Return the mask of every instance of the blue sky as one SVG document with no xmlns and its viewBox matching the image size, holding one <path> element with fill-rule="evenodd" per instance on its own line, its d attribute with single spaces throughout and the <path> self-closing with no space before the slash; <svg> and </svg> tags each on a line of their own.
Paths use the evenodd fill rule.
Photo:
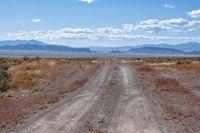
<svg viewBox="0 0 200 133">
<path fill-rule="evenodd" d="M 0 0 L 0 40 L 17 40 L 15 39 L 27 40 L 34 39 L 46 42 L 72 46 L 79 46 L 83 47 L 88 46 L 113 46 L 136 45 L 147 43 L 167 43 L 174 44 L 188 42 L 192 41 L 196 42 L 200 42 L 200 0 L 122 0 Z"/>
</svg>

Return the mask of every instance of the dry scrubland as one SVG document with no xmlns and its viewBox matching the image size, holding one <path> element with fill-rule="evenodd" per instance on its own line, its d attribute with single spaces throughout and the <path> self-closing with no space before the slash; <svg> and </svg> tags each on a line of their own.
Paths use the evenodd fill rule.
<svg viewBox="0 0 200 133">
<path fill-rule="evenodd" d="M 30 114 L 40 109 L 47 108 L 50 104 L 58 102 L 64 95 L 65 93 L 70 92 L 83 85 L 93 76 L 101 65 L 101 61 L 94 59 L 40 59 L 39 57 L 33 58 L 23 57 L 25 58 L 4 58 L 0 59 L 0 127 L 2 128 L 19 122 Z"/>
<path fill-rule="evenodd" d="M 200 58 L 147 58 L 145 59 L 138 59 L 133 65 L 136 69 L 139 75 L 139 78 L 143 85 L 144 91 L 147 91 L 150 96 L 153 101 L 157 101 L 153 104 L 159 104 L 164 112 L 163 116 L 166 121 L 172 121 L 174 127 L 177 132 L 200 132 Z"/>
<path fill-rule="evenodd" d="M 99 129 L 106 131 L 110 131 L 110 126 L 119 132 L 125 127 L 127 133 L 139 129 L 142 131 L 153 129 L 158 129 L 164 132 L 191 133 L 200 131 L 200 58 L 149 58 L 127 59 L 107 59 L 104 63 L 100 60 L 94 59 L 52 59 L 30 58 L 25 57 L 23 58 L 14 58 L 0 59 L 0 123 L 1 129 L 8 129 L 18 123 L 22 123 L 24 118 L 32 118 L 32 113 L 37 112 L 36 115 L 41 110 L 48 108 L 51 104 L 59 102 L 61 99 L 69 98 L 68 104 L 60 102 L 62 106 L 53 108 L 54 111 L 48 113 L 44 116 L 35 120 L 31 120 L 27 131 L 32 132 L 36 129 L 38 122 L 40 126 L 37 131 L 53 131 L 57 132 L 59 130 L 50 127 L 54 126 L 60 129 L 74 131 L 93 132 L 93 127 L 95 124 L 95 129 Z M 27 127 L 24 122 L 21 128 L 16 128 L 20 131 L 23 131 L 23 126 Z M 86 86 L 75 91 L 74 90 L 84 85 L 88 82 Z M 71 122 L 75 125 L 71 127 L 71 125 L 64 122 Z M 73 92 L 68 95 L 64 95 L 68 92 Z M 53 126 L 51 122 L 55 122 Z M 95 132 L 101 132 L 98 130 Z"/>
</svg>

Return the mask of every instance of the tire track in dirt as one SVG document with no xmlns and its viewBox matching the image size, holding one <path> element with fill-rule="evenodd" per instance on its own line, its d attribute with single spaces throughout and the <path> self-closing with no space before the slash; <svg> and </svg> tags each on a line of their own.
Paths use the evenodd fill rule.
<svg viewBox="0 0 200 133">
<path fill-rule="evenodd" d="M 148 104 L 142 91 L 137 87 L 136 78 L 134 72 L 128 64 L 119 65 L 112 63 L 106 63 L 100 70 L 85 86 L 78 89 L 71 93 L 67 94 L 62 103 L 60 103 L 53 107 L 47 112 L 41 114 L 33 119 L 27 120 L 27 124 L 26 124 L 16 129 L 15 132 L 26 133 L 93 133 L 102 133 L 106 132 L 111 133 L 160 133 L 158 126 L 151 109 Z"/>
<path fill-rule="evenodd" d="M 119 85 L 120 78 L 119 74 L 120 74 L 119 68 L 116 66 L 112 66 L 112 70 L 110 72 L 108 79 L 105 83 L 105 85 L 101 89 L 103 90 L 96 101 L 95 102 L 91 107 L 79 121 L 75 127 L 69 132 L 72 133 L 86 133 L 90 132 L 95 133 L 102 133 L 107 132 L 108 129 L 112 120 L 113 113 L 115 112 L 116 106 L 118 102 L 120 95 L 120 83 Z"/>
<path fill-rule="evenodd" d="M 123 88 L 118 105 L 117 106 L 115 114 L 113 116 L 112 122 L 108 132 L 111 133 L 160 133 L 157 123 L 152 112 L 147 102 L 143 93 L 137 87 L 136 82 L 135 75 L 131 68 L 127 65 L 121 65 L 120 67 L 123 78 Z"/>
<path fill-rule="evenodd" d="M 63 101 L 63 102 L 53 107 L 49 112 L 45 112 L 36 117 L 31 120 L 27 120 L 27 124 L 23 125 L 19 127 L 13 132 L 28 133 L 52 133 L 59 132 L 63 129 L 64 132 L 68 132 L 76 125 L 77 125 L 78 121 L 93 104 L 97 99 L 102 90 L 103 83 L 105 82 L 108 76 L 110 70 L 110 66 L 109 64 L 105 64 L 101 69 L 96 76 L 91 79 L 85 86 L 80 88 L 73 92 L 66 95 L 66 97 Z"/>
</svg>

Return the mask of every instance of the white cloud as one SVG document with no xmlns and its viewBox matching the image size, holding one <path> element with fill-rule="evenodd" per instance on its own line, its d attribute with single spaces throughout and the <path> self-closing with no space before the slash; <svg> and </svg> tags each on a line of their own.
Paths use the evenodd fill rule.
<svg viewBox="0 0 200 133">
<path fill-rule="evenodd" d="M 164 7 L 167 8 L 174 8 L 174 6 L 170 4 L 166 4 L 168 3 L 164 4 Z"/>
<path fill-rule="evenodd" d="M 140 22 L 141 25 L 152 25 L 160 23 L 159 22 L 159 20 L 157 19 L 148 19 L 150 20 L 145 20 Z"/>
<path fill-rule="evenodd" d="M 130 32 L 134 31 L 135 28 L 133 24 L 124 24 L 123 27 L 123 31 L 126 32 Z"/>
<path fill-rule="evenodd" d="M 173 19 L 161 20 L 155 19 L 151 19 L 139 22 L 141 23 L 139 24 L 135 27 L 135 30 L 143 30 L 149 33 L 158 33 L 162 31 L 175 32 L 181 32 L 180 29 L 176 29 L 179 27 L 186 25 L 188 21 L 182 18 L 171 18 Z"/>
<path fill-rule="evenodd" d="M 189 13 L 187 14 L 193 18 L 199 18 L 200 16 L 200 9 L 196 10 L 192 10 L 191 12 L 187 12 Z"/>
<path fill-rule="evenodd" d="M 96 1 L 97 0 L 79 0 L 82 2 L 90 4 Z"/>
<path fill-rule="evenodd" d="M 148 33 L 158 33 L 162 31 L 173 31 L 174 29 L 175 28 L 165 26 L 157 25 L 137 25 L 135 28 L 135 30 L 143 30 L 147 32 Z"/>
<path fill-rule="evenodd" d="M 177 36 L 178 31 L 179 32 L 186 32 L 190 31 L 199 30 L 200 28 L 200 21 L 189 21 L 185 19 L 181 18 L 174 18 L 170 19 L 161 20 L 157 19 L 151 19 L 142 21 L 138 24 L 125 24 L 120 27 L 108 27 L 90 28 L 84 27 L 86 28 L 71 28 L 67 27 L 62 29 L 54 30 L 44 30 L 24 32 L 14 33 L 8 33 L 6 37 L 4 38 L 9 39 L 24 39 L 26 40 L 33 39 L 50 42 L 55 42 L 55 41 L 59 42 L 60 40 L 65 41 L 74 41 L 78 40 L 85 43 L 88 42 L 88 43 L 97 41 L 104 42 L 117 43 L 121 42 L 121 43 L 125 42 L 136 43 L 143 43 L 147 42 L 148 43 L 177 42 L 186 41 L 184 42 L 191 41 L 196 41 L 200 42 L 200 38 L 198 37 L 183 37 Z M 172 32 L 172 37 L 168 36 L 153 36 L 149 34 L 144 33 L 142 32 L 153 33 L 158 33 L 162 32 L 164 33 L 168 32 Z M 175 37 L 174 36 L 173 38 L 174 34 L 176 34 Z"/>
<path fill-rule="evenodd" d="M 174 18 L 166 20 L 161 20 L 159 23 L 162 25 L 175 26 L 182 26 L 186 24 L 187 24 L 188 21 L 186 19 L 180 18 Z"/>
<path fill-rule="evenodd" d="M 186 25 L 189 29 L 189 31 L 195 31 L 200 29 L 200 21 L 191 21 Z"/>
<path fill-rule="evenodd" d="M 123 33 L 123 30 L 118 28 L 108 27 L 104 27 L 106 28 L 98 28 L 97 31 L 98 33 L 109 34 L 116 34 Z"/>
<path fill-rule="evenodd" d="M 33 19 L 32 22 L 37 23 L 41 22 L 41 19 L 37 18 L 38 19 Z"/>
<path fill-rule="evenodd" d="M 160 41 L 158 42 L 165 41 L 182 41 L 186 40 L 191 41 L 199 40 L 200 42 L 200 38 L 181 37 L 177 37 L 157 36 L 137 35 L 136 35 L 131 32 L 128 32 L 125 30 L 123 25 L 122 28 L 115 28 L 111 27 L 103 28 L 92 29 L 88 28 L 65 28 L 57 30 L 37 31 L 24 32 L 16 33 L 11 33 L 7 34 L 8 38 L 17 39 L 26 39 L 24 40 L 33 39 L 42 40 L 46 41 L 65 40 L 71 40 L 81 39 L 90 41 L 95 40 L 108 41 L 142 41 L 140 42 L 147 41 L 155 41 L 153 42 Z M 174 30 L 173 28 L 161 26 L 160 27 L 153 25 L 148 25 L 148 27 L 139 27 L 151 32 L 156 32 L 162 30 Z M 124 27 L 132 27 L 132 25 L 127 25 Z M 194 22 L 192 23 L 191 21 L 191 27 Z"/>
<path fill-rule="evenodd" d="M 58 42 L 62 40 L 63 42 L 63 40 L 67 42 L 71 40 L 75 40 L 79 39 L 83 40 L 80 42 L 84 42 L 84 45 L 88 45 L 85 42 L 92 43 L 90 42 L 98 41 L 103 42 L 108 44 L 111 43 L 122 44 L 122 46 L 125 42 L 129 42 L 131 44 L 152 43 L 176 43 L 187 42 L 191 41 L 200 42 L 200 37 L 189 37 L 181 36 L 177 37 L 163 36 L 156 36 L 146 35 L 127 33 L 114 34 L 110 33 L 106 34 L 102 33 L 98 33 L 97 31 L 92 33 L 74 32 L 66 32 L 65 30 L 61 29 L 60 30 L 56 30 L 54 31 L 50 30 L 46 31 L 34 31 L 28 32 L 14 33 L 10 33 L 6 36 L 8 36 L 8 38 L 17 39 L 24 39 L 26 40 L 33 39 L 50 42 Z M 76 29 L 73 30 L 77 31 Z"/>
<path fill-rule="evenodd" d="M 88 28 L 64 28 L 62 29 L 58 32 L 69 33 L 91 33 L 94 31 L 92 29 Z"/>
</svg>

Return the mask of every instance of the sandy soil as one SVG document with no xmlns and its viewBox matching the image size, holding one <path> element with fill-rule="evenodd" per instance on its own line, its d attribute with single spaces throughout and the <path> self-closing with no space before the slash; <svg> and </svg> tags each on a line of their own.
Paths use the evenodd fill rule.
<svg viewBox="0 0 200 133">
<path fill-rule="evenodd" d="M 182 85 L 190 80 L 185 74 L 187 80 L 183 80 L 180 78 L 182 75 L 176 71 L 169 70 L 165 72 L 159 73 L 150 69 L 145 69 L 144 73 L 140 72 L 133 64 L 132 62 L 114 59 L 110 61 L 106 61 L 85 85 L 73 91 L 66 93 L 61 101 L 50 106 L 48 108 L 35 113 L 21 123 L 10 129 L 4 132 L 19 133 L 174 133 L 179 132 L 183 133 L 190 132 L 198 132 L 198 123 L 195 124 L 197 116 L 193 119 L 193 114 L 185 114 L 184 119 L 182 114 L 175 114 L 175 118 L 171 118 L 166 112 L 165 104 L 173 106 L 181 104 L 180 108 L 185 112 L 185 105 L 190 108 L 193 103 L 192 102 L 186 102 L 190 97 L 194 102 L 197 95 L 197 92 L 194 99 L 192 93 L 183 92 L 186 87 L 182 87 Z M 161 78 L 159 77 L 169 78 L 173 80 L 172 76 L 177 80 L 176 84 L 178 89 L 183 89 L 181 93 L 172 87 L 164 90 L 159 90 L 160 92 L 155 91 L 155 86 L 152 85 L 153 81 L 147 79 L 152 77 Z M 63 78 L 61 82 L 56 82 L 58 85 L 65 82 Z M 167 111 L 174 111 L 173 108 L 167 108 Z M 178 101 L 172 102 L 173 98 Z M 171 98 L 170 100 L 166 100 L 166 98 Z M 196 106 L 197 110 L 200 107 Z M 187 125 L 192 123 L 194 125 Z M 195 85 L 199 87 L 199 84 Z M 46 91 L 42 92 L 46 94 Z M 154 75 L 158 74 L 157 77 Z M 179 82 L 180 81 L 186 81 L 184 82 Z"/>
<path fill-rule="evenodd" d="M 200 67 L 198 66 L 193 67 L 193 64 L 183 65 L 182 66 L 178 65 L 151 65 L 139 63 L 135 63 L 133 68 L 136 68 L 138 74 L 138 78 L 142 83 L 142 87 L 147 99 L 149 99 L 149 104 L 156 114 L 156 118 L 159 126 L 162 132 L 191 133 L 195 133 L 200 131 L 200 111 L 199 82 L 200 76 L 198 71 L 195 70 Z M 189 69 L 185 67 L 191 67 L 191 66 L 196 69 Z"/>
<path fill-rule="evenodd" d="M 127 63 L 114 63 L 106 62 L 101 68 L 90 80 L 90 81 L 83 86 L 72 92 L 65 94 L 64 99 L 60 102 L 55 104 L 48 108 L 33 115 L 29 118 L 25 120 L 23 124 L 19 124 L 15 127 L 6 132 L 19 133 L 68 133 L 66 132 L 73 133 L 86 133 L 90 132 L 97 133 L 102 133 L 106 132 L 111 133 L 159 133 L 164 131 L 159 124 L 156 116 L 144 92 L 143 92 L 139 83 L 137 80 L 137 75 L 131 66 Z"/>
</svg>

